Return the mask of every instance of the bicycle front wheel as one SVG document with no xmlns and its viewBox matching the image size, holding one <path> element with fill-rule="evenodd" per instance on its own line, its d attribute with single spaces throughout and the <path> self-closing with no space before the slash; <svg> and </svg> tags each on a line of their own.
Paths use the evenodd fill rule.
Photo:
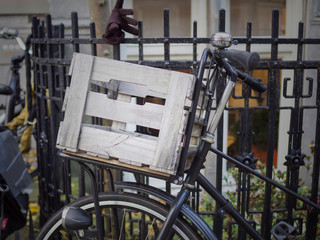
<svg viewBox="0 0 320 240">
<path fill-rule="evenodd" d="M 99 196 L 99 203 L 103 219 L 103 223 L 105 234 L 105 239 L 155 239 L 157 236 L 168 213 L 168 209 L 163 205 L 156 201 L 133 194 L 123 193 L 116 193 L 101 193 Z M 39 233 L 37 239 L 41 240 L 54 239 L 78 239 L 77 236 L 62 228 L 62 208 L 45 224 Z M 201 239 L 193 227 L 189 224 L 183 218 L 179 217 L 174 224 L 172 234 L 166 239 Z M 68 205 L 70 206 L 79 207 L 93 215 L 94 222 L 95 222 L 93 196 L 92 195 L 78 199 Z M 91 226 L 91 230 L 96 230 L 95 226 Z M 82 239 L 90 239 L 88 238 L 79 238 Z"/>
</svg>

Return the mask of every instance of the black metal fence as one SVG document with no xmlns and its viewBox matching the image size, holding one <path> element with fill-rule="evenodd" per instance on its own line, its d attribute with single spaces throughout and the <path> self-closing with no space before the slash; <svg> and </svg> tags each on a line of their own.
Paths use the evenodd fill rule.
<svg viewBox="0 0 320 240">
<path fill-rule="evenodd" d="M 320 39 L 308 39 L 303 36 L 303 23 L 299 23 L 299 35 L 295 38 L 279 38 L 279 12 L 273 11 L 271 37 L 263 38 L 252 37 L 251 23 L 248 23 L 246 37 L 237 39 L 239 46 L 244 45 L 246 50 L 250 51 L 253 45 L 266 44 L 271 47 L 270 59 L 262 60 L 255 74 L 266 75 L 265 80 L 268 85 L 267 95 L 255 96 L 248 87 L 242 86 L 239 96 L 236 90 L 232 98 L 241 101 L 241 105 L 230 105 L 226 110 L 230 113 L 237 113 L 228 119 L 235 124 L 229 126 L 229 131 L 234 140 L 228 149 L 228 153 L 251 166 L 256 166 L 255 159 L 258 155 L 255 146 L 259 138 L 263 137 L 265 164 L 261 168 L 269 178 L 279 177 L 289 189 L 307 196 L 314 202 L 319 201 L 320 135 L 320 61 L 308 61 L 303 58 L 305 47 L 309 45 L 320 45 Z M 106 43 L 96 36 L 94 22 L 90 26 L 90 38 L 81 38 L 79 34 L 77 13 L 71 13 L 72 37 L 64 38 L 64 25 L 52 26 L 50 14 L 43 22 L 33 17 L 32 37 L 35 96 L 37 105 L 37 148 L 39 172 L 39 199 L 41 214 L 41 224 L 66 203 L 91 191 L 86 185 L 84 172 L 69 161 L 58 156 L 55 144 L 60 121 L 63 117 L 61 111 L 66 88 L 71 82 L 67 74 L 71 59 L 71 52 L 89 51 L 93 55 L 97 55 L 97 45 Z M 228 171 L 233 174 L 237 191 L 229 197 L 236 207 L 262 234 L 265 239 L 271 239 L 270 231 L 275 222 L 285 220 L 297 228 L 297 235 L 306 239 L 315 239 L 319 237 L 319 212 L 300 203 L 292 197 L 280 194 L 267 183 L 262 183 L 262 189 L 253 191 L 258 182 L 249 174 L 242 170 L 232 170 L 232 166 Z M 210 44 L 210 38 L 197 38 L 197 22 L 193 26 L 193 38 L 170 38 L 169 29 L 169 10 L 164 10 L 164 36 L 160 38 L 143 38 L 143 23 L 139 22 L 139 38 L 125 39 L 124 44 L 138 45 L 138 56 L 134 63 L 175 70 L 187 70 L 196 75 L 199 59 L 198 46 Z M 232 221 L 226 222 L 229 218 L 219 213 L 220 205 L 212 201 L 214 208 L 203 207 L 204 203 L 199 199 L 192 201 L 193 207 L 203 215 L 212 216 L 212 226 L 218 237 L 223 238 L 224 229 L 228 228 L 229 237 L 238 235 L 239 239 L 245 239 L 246 235 Z M 286 170 L 282 178 L 274 171 L 276 151 L 278 146 L 279 116 L 282 112 L 289 112 L 287 123 L 287 133 L 288 147 L 285 159 Z M 313 154 L 306 158 L 304 152 L 303 139 L 306 116 L 311 110 L 317 117 L 310 122 L 314 128 L 314 139 Z M 170 60 L 170 44 L 189 44 L 193 50 L 190 60 Z M 163 44 L 164 53 L 162 60 L 154 61 L 145 60 L 144 44 L 159 44 Z M 279 56 L 279 47 L 288 44 L 295 46 L 297 51 L 296 61 L 282 61 Z M 223 159 L 219 156 L 213 161 L 217 171 L 215 186 L 219 191 L 223 191 L 224 180 L 223 171 Z M 310 161 L 313 167 L 308 169 L 312 179 L 311 183 L 304 188 L 299 181 L 301 169 L 305 167 L 306 161 Z M 101 192 L 107 188 L 104 178 L 105 171 L 98 166 L 94 166 Z M 224 150 L 223 120 L 221 121 L 217 133 L 217 149 Z M 283 69 L 293 71 L 293 80 L 285 78 L 281 87 L 281 77 Z M 225 13 L 222 9 L 220 13 L 219 31 L 225 31 Z M 113 46 L 113 58 L 120 60 L 120 46 Z M 221 84 L 217 87 L 217 100 L 221 97 L 225 85 Z M 280 99 L 292 99 L 293 103 L 286 106 L 280 104 Z M 311 72 L 315 77 L 305 79 L 306 71 Z M 258 129 L 265 127 L 264 134 L 258 135 Z M 257 127 L 253 124 L 260 119 L 264 121 Z M 287 93 L 290 85 L 293 93 Z M 252 100 L 256 100 L 257 104 L 252 105 Z M 283 201 L 278 205 L 274 202 Z M 170 190 L 169 183 L 166 190 Z M 303 102 L 308 98 L 308 103 Z M 232 129 L 236 134 L 232 135 Z"/>
</svg>

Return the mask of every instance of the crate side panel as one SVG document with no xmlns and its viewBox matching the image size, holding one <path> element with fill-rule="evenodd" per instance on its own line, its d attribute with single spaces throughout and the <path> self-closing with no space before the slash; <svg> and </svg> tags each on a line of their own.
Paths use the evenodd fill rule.
<svg viewBox="0 0 320 240">
<path fill-rule="evenodd" d="M 163 117 L 162 119 L 158 142 L 155 156 L 152 162 L 152 168 L 156 169 L 160 169 L 162 171 L 166 170 L 170 173 L 174 172 L 177 164 L 176 165 L 180 151 L 182 138 L 181 129 L 183 129 L 186 123 L 187 119 L 185 112 L 184 107 L 187 101 L 185 100 L 192 97 L 192 92 L 194 81 L 194 77 L 190 75 L 183 76 L 185 75 L 176 74 L 173 72 L 170 80 L 170 84 L 166 101 L 165 106 Z"/>
</svg>

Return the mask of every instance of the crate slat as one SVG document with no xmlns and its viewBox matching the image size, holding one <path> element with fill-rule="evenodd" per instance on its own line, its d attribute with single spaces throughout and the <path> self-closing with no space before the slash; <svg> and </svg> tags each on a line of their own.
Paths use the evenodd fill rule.
<svg viewBox="0 0 320 240">
<path fill-rule="evenodd" d="M 108 158 L 111 156 L 115 156 L 118 158 L 126 159 L 139 162 L 143 164 L 149 165 L 154 155 L 155 150 L 157 141 L 137 136 L 131 135 L 125 132 L 121 133 L 103 130 L 82 125 L 81 130 L 81 135 L 79 141 L 79 149 L 90 152 L 93 152 L 102 157 Z"/>
<path fill-rule="evenodd" d="M 174 171 L 176 167 L 176 161 L 179 160 L 180 152 L 181 147 L 180 146 L 182 139 L 183 135 L 178 132 L 185 127 L 187 117 L 185 113 L 184 107 L 186 98 L 191 96 L 193 92 L 189 92 L 189 81 L 186 81 L 185 76 L 181 75 L 177 72 L 173 72 L 171 76 L 169 89 L 168 90 L 165 106 L 165 108 L 162 119 L 161 126 L 157 148 L 153 162 L 152 168 L 156 169 L 158 168 L 162 170 L 164 168 L 170 171 Z"/>
<path fill-rule="evenodd" d="M 159 69 L 140 65 L 122 62 L 104 58 L 95 58 L 91 78 L 92 80 L 104 82 L 110 82 L 110 80 L 120 80 L 125 82 L 143 85 L 147 86 L 151 96 L 155 93 L 159 93 L 166 94 L 168 90 L 169 82 L 171 77 L 172 71 L 164 71 L 163 69 Z M 108 71 L 106 71 L 106 66 L 108 66 Z"/>
<path fill-rule="evenodd" d="M 121 82 L 114 80 L 109 81 L 111 82 L 106 82 L 94 80 L 91 80 L 91 83 L 95 84 L 102 87 L 115 91 L 116 91 L 121 94 L 129 95 L 137 97 L 145 98 L 148 96 L 153 96 L 159 98 L 165 99 L 167 94 L 159 92 L 151 91 L 150 91 L 146 85 L 135 84 L 126 82 Z M 114 82 L 117 82 L 117 89 L 114 88 Z"/>
<path fill-rule="evenodd" d="M 72 78 L 70 87 L 71 91 L 69 91 L 68 96 L 68 101 L 67 105 L 68 111 L 65 112 L 64 122 L 62 126 L 59 130 L 62 133 L 58 133 L 59 139 L 57 140 L 57 144 L 62 146 L 66 146 L 71 151 L 77 151 L 78 137 L 79 139 L 81 120 L 82 122 L 82 117 L 85 106 L 86 99 L 85 97 L 87 93 L 89 85 L 89 81 L 93 64 L 93 56 L 87 55 L 74 55 L 75 60 L 74 61 Z"/>
<path fill-rule="evenodd" d="M 116 121 L 124 122 L 142 126 L 156 129 L 160 129 L 161 122 L 164 106 L 156 104 L 148 103 L 143 104 L 145 105 L 138 105 L 127 102 L 117 100 L 109 99 L 106 94 L 99 93 L 93 92 L 89 92 L 87 96 L 87 101 L 85 109 L 85 115 L 96 116 L 102 118 L 108 119 L 112 119 Z M 118 110 L 121 109 L 121 111 Z"/>
</svg>

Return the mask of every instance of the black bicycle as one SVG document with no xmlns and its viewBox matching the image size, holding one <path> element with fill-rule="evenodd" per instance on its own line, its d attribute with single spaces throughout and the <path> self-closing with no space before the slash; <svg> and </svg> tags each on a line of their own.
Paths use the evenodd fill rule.
<svg viewBox="0 0 320 240">
<path fill-rule="evenodd" d="M 37 175 L 37 168 L 35 168 L 29 163 L 24 160 L 22 153 L 18 147 L 19 139 L 22 135 L 25 129 L 33 123 L 22 125 L 18 120 L 15 122 L 20 128 L 10 130 L 7 124 L 13 123 L 12 120 L 23 111 L 28 112 L 24 109 L 25 99 L 21 96 L 22 91 L 20 88 L 20 75 L 19 71 L 22 66 L 23 61 L 28 57 L 29 45 L 26 47 L 25 43 L 18 36 L 18 31 L 12 29 L 4 28 L 0 33 L 0 37 L 6 39 L 16 39 L 19 45 L 24 51 L 22 54 L 12 57 L 11 62 L 11 77 L 8 85 L 0 84 L 0 95 L 6 95 L 7 99 L 6 106 L 2 106 L 6 110 L 4 114 L 0 116 L 0 203 L 0 220 L 1 226 L 0 235 L 0 239 L 4 239 L 26 225 L 29 206 L 29 195 L 31 191 L 29 187 L 33 181 L 32 178 Z M 33 117 L 29 115 L 28 120 L 33 121 Z M 33 227 L 30 224 L 30 234 Z M 26 120 L 22 118 L 22 123 Z"/>
<path fill-rule="evenodd" d="M 2 105 L 0 106 L 0 110 L 2 109 L 6 110 L 4 114 L 0 115 L 0 125 L 5 124 L 11 121 L 14 117 L 20 113 L 23 108 L 25 103 L 24 98 L 21 93 L 22 93 L 20 85 L 20 76 L 19 71 L 22 66 L 21 65 L 25 58 L 25 51 L 19 55 L 11 58 L 11 64 L 10 69 L 11 73 L 10 80 L 8 84 L 0 84 L 0 95 L 6 95 L 7 97 L 6 106 Z M 20 37 L 18 37 L 18 31 L 14 29 L 5 28 L 0 31 L 0 38 L 7 39 L 16 39 L 21 49 L 25 50 L 26 46 Z"/>
<path fill-rule="evenodd" d="M 172 181 L 181 183 L 182 186 L 177 196 L 175 197 L 159 189 L 139 183 L 131 182 L 118 182 L 114 183 L 110 169 L 112 166 L 107 163 L 96 163 L 104 167 L 108 173 L 111 192 L 99 193 L 93 172 L 86 163 L 94 163 L 89 159 L 60 152 L 61 157 L 78 161 L 81 166 L 89 175 L 92 181 L 93 195 L 87 196 L 74 201 L 56 213 L 43 227 L 39 234 L 37 239 L 83 239 L 211 239 L 217 239 L 215 233 L 201 217 L 187 204 L 191 193 L 195 188 L 195 181 L 221 206 L 221 214 L 228 213 L 253 239 L 264 239 L 254 228 L 233 206 L 200 172 L 203 167 L 207 153 L 211 151 L 250 173 L 277 187 L 296 198 L 313 207 L 320 209 L 319 206 L 257 172 L 250 167 L 250 161 L 240 162 L 218 150 L 213 147 L 214 134 L 229 98 L 235 86 L 236 81 L 241 80 L 259 93 L 266 90 L 266 86 L 246 73 L 240 71 L 235 67 L 239 67 L 247 71 L 253 69 L 259 64 L 259 54 L 226 49 L 233 43 L 232 37 L 226 33 L 215 33 L 212 38 L 212 44 L 216 49 L 205 49 L 201 58 L 192 102 L 198 103 L 200 98 L 200 105 L 206 105 L 201 110 L 204 114 L 198 113 L 202 118 L 197 119 L 196 114 L 197 107 L 191 107 L 188 123 L 186 127 L 186 135 L 191 132 L 194 121 L 202 122 L 205 127 L 193 161 L 184 179 Z M 209 117 L 211 105 L 214 100 L 215 89 L 218 81 L 225 81 L 226 85 L 224 92 L 217 106 L 213 116 Z M 279 228 L 272 233 L 277 237 L 289 236 L 292 232 L 283 228 Z M 187 155 L 182 153 L 180 160 L 185 163 Z"/>
</svg>

